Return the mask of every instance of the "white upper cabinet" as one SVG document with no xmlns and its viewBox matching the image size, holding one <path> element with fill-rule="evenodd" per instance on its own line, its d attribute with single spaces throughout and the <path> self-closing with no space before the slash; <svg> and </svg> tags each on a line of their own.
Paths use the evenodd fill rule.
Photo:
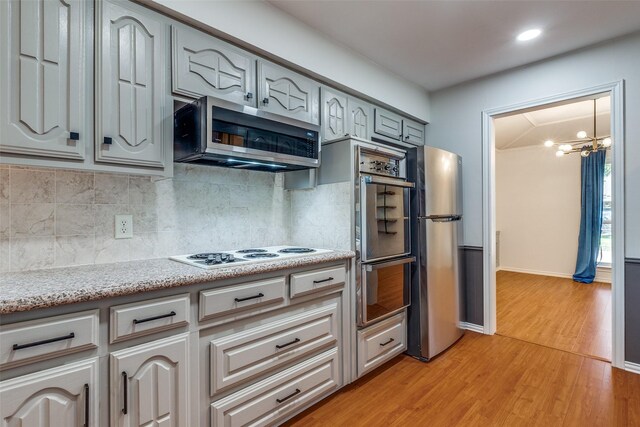
<svg viewBox="0 0 640 427">
<path fill-rule="evenodd" d="M 400 140 L 402 135 L 402 117 L 390 111 L 377 107 L 375 109 L 374 131 L 378 134 L 395 140 Z"/>
<path fill-rule="evenodd" d="M 96 96 L 96 161 L 111 163 L 155 167 L 164 167 L 165 151 L 171 145 L 164 142 L 163 125 L 164 115 L 168 113 L 166 103 L 168 88 L 165 69 L 166 28 L 156 13 L 139 8 L 134 4 L 104 0 L 97 3 L 96 48 L 96 68 L 98 85 Z"/>
<path fill-rule="evenodd" d="M 172 30 L 172 87 L 174 93 L 196 98 L 203 96 L 211 96 L 227 100 L 239 104 L 251 106 L 256 106 L 255 79 L 255 58 L 249 53 L 236 48 L 220 40 L 196 30 L 173 25 Z"/>
<path fill-rule="evenodd" d="M 403 141 L 409 143 L 413 145 L 424 145 L 425 141 L 425 126 L 419 123 L 405 118 L 403 121 L 403 130 L 402 134 L 403 138 Z"/>
<path fill-rule="evenodd" d="M 258 108 L 287 117 L 318 125 L 319 121 L 319 106 L 320 84 L 312 80 L 283 67 L 263 60 L 258 60 Z"/>
<path fill-rule="evenodd" d="M 347 110 L 347 96 L 330 88 L 322 87 L 322 107 L 323 111 L 322 118 L 322 123 L 323 137 L 325 141 L 343 137 L 350 133 L 348 129 Z"/>
<path fill-rule="evenodd" d="M 87 5 L 84 0 L 5 0 L 0 2 L 0 72 L 2 78 L 0 85 L 0 151 L 10 153 L 82 160 L 85 156 L 87 144 L 90 139 L 86 119 L 92 115 L 87 110 L 85 85 L 88 80 L 85 58 L 87 38 L 85 9 Z"/>
<path fill-rule="evenodd" d="M 373 117 L 371 105 L 363 101 L 350 97 L 349 97 L 347 102 L 348 112 L 347 116 L 349 132 L 351 136 L 369 140 L 371 136 L 371 131 L 373 124 Z"/>
</svg>

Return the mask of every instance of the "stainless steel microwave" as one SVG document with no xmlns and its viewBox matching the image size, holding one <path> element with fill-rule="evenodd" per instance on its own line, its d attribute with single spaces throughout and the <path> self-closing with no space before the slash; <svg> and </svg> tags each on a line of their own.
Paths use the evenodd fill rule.
<svg viewBox="0 0 640 427">
<path fill-rule="evenodd" d="M 319 127 L 314 125 L 270 113 L 251 107 L 239 105 L 211 97 L 203 97 L 176 110 L 174 114 L 174 162 L 194 162 L 229 167 L 277 172 L 282 171 L 316 168 L 320 166 L 320 150 Z"/>
</svg>

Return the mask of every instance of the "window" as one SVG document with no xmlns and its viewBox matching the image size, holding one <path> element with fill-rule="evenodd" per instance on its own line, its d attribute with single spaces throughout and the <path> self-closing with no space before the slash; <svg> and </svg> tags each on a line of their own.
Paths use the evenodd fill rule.
<svg viewBox="0 0 640 427">
<path fill-rule="evenodd" d="M 611 231 L 612 216 L 611 214 L 612 192 L 611 161 L 610 149 L 607 153 L 605 164 L 604 184 L 603 195 L 603 222 L 601 230 L 601 240 L 599 261 L 597 266 L 610 267 L 612 260 Z"/>
</svg>

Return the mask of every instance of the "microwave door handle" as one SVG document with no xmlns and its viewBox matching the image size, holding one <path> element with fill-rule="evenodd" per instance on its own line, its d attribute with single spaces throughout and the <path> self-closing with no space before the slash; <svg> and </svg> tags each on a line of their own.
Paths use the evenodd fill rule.
<svg viewBox="0 0 640 427">
<path fill-rule="evenodd" d="M 416 261 L 416 257 L 410 257 L 406 258 L 373 264 L 367 264 L 365 268 L 367 272 L 370 272 L 382 268 L 411 263 Z"/>
</svg>

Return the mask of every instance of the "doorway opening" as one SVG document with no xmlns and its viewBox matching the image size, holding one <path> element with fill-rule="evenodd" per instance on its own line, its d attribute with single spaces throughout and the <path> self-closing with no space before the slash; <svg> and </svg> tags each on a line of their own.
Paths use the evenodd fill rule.
<svg viewBox="0 0 640 427">
<path fill-rule="evenodd" d="M 501 225 L 505 230 L 499 230 L 497 225 L 496 158 L 496 121 L 501 118 L 580 102 L 609 97 L 610 112 L 609 116 L 611 145 L 608 149 L 609 157 L 606 169 L 611 188 L 610 200 L 598 199 L 603 203 L 602 214 L 604 226 L 600 230 L 598 242 L 602 243 L 602 253 L 598 253 L 600 265 L 598 280 L 605 280 L 606 272 L 610 271 L 611 289 L 608 295 L 606 290 L 599 294 L 604 301 L 610 299 L 610 308 L 604 308 L 596 318 L 605 319 L 598 323 L 603 329 L 598 340 L 610 343 L 608 353 L 593 350 L 594 344 L 572 344 L 572 348 L 566 348 L 567 344 L 561 349 L 612 361 L 614 367 L 624 368 L 624 168 L 623 80 L 599 86 L 508 106 L 482 111 L 483 133 L 483 268 L 484 334 L 494 334 L 500 326 L 497 320 L 497 284 L 498 274 L 497 260 L 503 270 L 507 267 L 504 246 L 509 237 L 504 234 L 507 227 Z M 540 343 L 551 347 L 563 340 L 562 334 L 571 335 L 570 328 L 566 323 L 577 323 L 580 315 L 559 303 L 569 304 L 569 300 L 559 295 L 549 303 L 555 311 L 549 318 L 555 319 L 562 316 L 561 311 L 565 311 L 567 321 L 556 327 L 556 343 Z M 582 159 L 580 146 L 561 147 L 548 142 L 547 153 L 554 160 L 566 160 L 574 156 Z M 549 282 L 564 279 L 572 286 L 578 286 L 581 291 L 598 288 L 588 284 L 573 284 L 570 278 L 557 277 L 547 274 L 530 274 L 550 272 L 541 269 L 536 271 L 514 271 L 504 272 L 515 277 L 518 273 L 535 275 L 539 280 L 548 276 Z M 558 219 L 563 218 L 566 209 L 559 208 L 550 210 Z M 529 327 L 546 324 L 538 317 L 535 322 L 520 322 Z M 530 195 L 520 192 L 512 203 L 526 200 Z M 583 330 L 583 335 L 593 323 L 584 322 L 578 330 Z M 536 303 L 524 305 L 521 311 L 532 310 Z M 557 243 L 548 243 L 544 252 L 553 252 L 547 248 L 556 248 Z M 603 268 L 610 252 L 610 270 Z M 555 157 L 555 151 L 571 152 L 571 154 L 559 154 Z M 578 244 L 582 251 L 589 245 Z M 579 129 L 592 133 L 593 127 L 589 129 Z M 557 220 L 552 226 L 564 223 Z M 538 142 L 544 146 L 546 139 Z M 582 140 L 582 134 L 574 138 Z M 596 212 L 591 207 L 587 212 Z M 595 235 L 592 227 L 591 236 Z M 551 195 L 551 191 L 543 194 Z M 582 192 L 578 197 L 582 200 Z M 540 297 L 546 296 L 541 292 Z"/>
<path fill-rule="evenodd" d="M 496 333 L 502 335 L 607 361 L 611 361 L 611 208 L 612 202 L 611 179 L 611 99 L 608 92 L 584 98 L 514 112 L 494 118 L 495 138 L 496 240 Z M 588 271 L 584 271 L 582 256 L 588 250 Z M 595 166 L 601 173 L 596 176 L 586 173 Z M 594 219 L 601 222 L 588 228 Z"/>
</svg>

